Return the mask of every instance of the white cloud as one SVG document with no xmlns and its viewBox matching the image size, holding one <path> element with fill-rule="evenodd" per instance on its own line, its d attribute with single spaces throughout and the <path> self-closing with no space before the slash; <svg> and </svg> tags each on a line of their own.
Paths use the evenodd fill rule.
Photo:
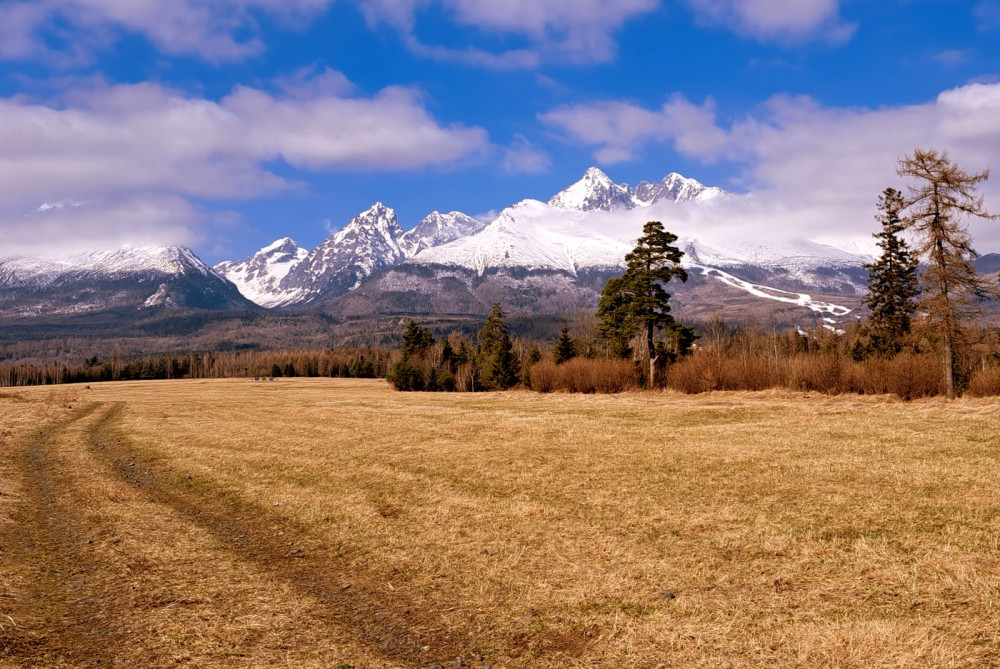
<svg viewBox="0 0 1000 669">
<path fill-rule="evenodd" d="M 979 31 L 988 31 L 1000 28 L 1000 3 L 996 0 L 986 0 L 977 4 L 973 9 L 973 13 L 978 25 Z"/>
<path fill-rule="evenodd" d="M 853 34 L 856 26 L 842 21 L 839 16 L 839 0 L 686 0 L 702 22 L 724 25 L 738 33 L 762 40 L 794 43 L 818 38 L 837 43 L 848 40 Z"/>
<path fill-rule="evenodd" d="M 708 162 L 723 160 L 732 163 L 742 175 L 736 182 L 750 193 L 757 221 L 773 220 L 820 241 L 866 240 L 874 225 L 872 217 L 877 196 L 886 186 L 903 186 L 895 171 L 897 160 L 917 147 L 944 149 L 969 172 L 1000 166 L 1000 84 L 972 84 L 944 92 L 926 104 L 875 109 L 857 108 L 826 108 L 807 97 L 775 96 L 754 114 L 723 127 L 710 103 L 698 107 L 676 97 L 656 111 L 622 103 L 602 103 L 563 108 L 542 117 L 544 121 L 564 131 L 574 141 L 596 145 L 596 158 L 604 155 L 634 157 L 654 143 L 668 142 L 681 154 Z M 1000 251 L 1000 224 L 974 227 L 973 232 L 983 251 Z M 1000 212 L 1000 177 L 984 185 L 988 208 Z M 739 207 L 727 215 L 740 216 Z"/>
<path fill-rule="evenodd" d="M 219 101 L 186 96 L 154 84 L 103 86 L 66 95 L 72 106 L 32 104 L 19 97 L 0 99 L 0 230 L 6 238 L 27 231 L 43 219 L 53 226 L 66 223 L 64 234 L 55 238 L 80 239 L 92 234 L 91 224 L 110 228 L 110 236 L 161 228 L 162 220 L 181 221 L 184 229 L 196 218 L 190 205 L 183 216 L 177 216 L 187 199 L 249 198 L 295 186 L 269 169 L 267 163 L 278 160 L 304 170 L 408 170 L 469 160 L 492 149 L 484 129 L 440 124 L 426 110 L 419 92 L 399 87 L 386 88 L 372 97 L 352 97 L 330 91 L 336 76 L 319 76 L 311 89 L 309 81 L 301 81 L 292 95 L 280 96 L 261 90 L 241 86 Z M 71 203 L 86 203 L 85 207 L 61 206 Z"/>
<path fill-rule="evenodd" d="M 257 36 L 256 14 L 262 13 L 286 22 L 311 16 L 327 7 L 333 0 L 147 0 L 14 0 L 0 5 L 0 57 L 11 59 L 44 58 L 57 63 L 84 59 L 94 50 L 113 40 L 118 32 L 141 34 L 162 52 L 173 55 L 193 55 L 212 61 L 239 60 L 259 53 L 265 48 Z"/>
<path fill-rule="evenodd" d="M 104 250 L 127 246 L 193 244 L 200 241 L 201 214 L 185 198 L 162 194 L 144 194 L 136 196 L 111 196 L 63 206 L 53 202 L 49 208 L 20 216 L 0 217 L 0 232 L 3 236 L 3 244 L 0 248 L 0 257 L 18 255 L 61 256 L 85 250 Z"/>
<path fill-rule="evenodd" d="M 953 67 L 961 65 L 967 61 L 969 57 L 969 51 L 962 49 L 953 49 L 949 50 L 942 50 L 931 55 L 931 59 L 936 62 L 945 67 Z"/>
<path fill-rule="evenodd" d="M 626 102 L 606 101 L 589 104 L 564 106 L 539 116 L 543 122 L 562 131 L 571 142 L 599 145 L 594 157 L 603 164 L 613 164 L 635 159 L 649 141 L 673 140 L 679 147 L 703 156 L 718 154 L 727 144 L 725 132 L 716 126 L 714 104 L 710 99 L 700 106 L 692 104 L 682 96 L 674 95 L 660 109 L 650 110 Z"/>
<path fill-rule="evenodd" d="M 633 17 L 653 11 L 660 5 L 660 0 L 509 0 L 502 2 L 491 0 L 356 0 L 371 23 L 387 23 L 402 31 L 410 48 L 419 55 L 441 60 L 463 61 L 476 65 L 500 69 L 533 68 L 544 59 L 581 63 L 606 62 L 614 58 L 617 46 L 613 34 Z M 474 47 L 458 48 L 426 44 L 417 37 L 418 20 L 420 11 L 436 4 L 444 9 L 457 24 L 493 34 L 519 36 L 529 41 L 529 47 L 494 53 Z"/>
<path fill-rule="evenodd" d="M 52 65 L 69 65 L 92 60 L 95 53 L 110 47 L 122 34 L 141 35 L 164 54 L 189 55 L 216 62 L 236 61 L 260 54 L 265 50 L 259 23 L 262 18 L 300 26 L 327 10 L 335 0 L 10 0 L 0 3 L 0 59 L 45 59 Z M 617 50 L 615 33 L 630 20 L 661 8 L 662 0 L 395 0 L 352 0 L 372 25 L 385 23 L 399 30 L 407 46 L 418 55 L 436 60 L 462 62 L 495 69 L 531 69 L 544 62 L 597 63 L 613 61 Z M 720 24 L 742 34 L 765 40 L 792 42 L 821 38 L 836 42 L 848 39 L 855 28 L 839 18 L 839 0 L 685 0 L 701 23 Z M 476 35 L 464 46 L 430 43 L 420 38 L 420 15 L 434 8 L 444 13 L 454 25 L 524 44 L 514 48 L 489 50 L 475 43 Z M 994 5 L 985 1 L 976 10 L 984 26 L 990 23 Z"/>
<path fill-rule="evenodd" d="M 513 174 L 535 174 L 547 172 L 551 166 L 551 158 L 549 154 L 539 149 L 521 135 L 516 135 L 511 145 L 503 150 L 502 168 L 507 172 Z"/>
</svg>

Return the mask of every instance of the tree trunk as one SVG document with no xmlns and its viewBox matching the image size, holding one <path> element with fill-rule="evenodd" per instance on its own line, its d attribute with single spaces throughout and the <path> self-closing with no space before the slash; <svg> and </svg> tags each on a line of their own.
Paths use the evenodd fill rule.
<svg viewBox="0 0 1000 669">
<path fill-rule="evenodd" d="M 946 397 L 950 400 L 955 399 L 954 375 L 953 346 L 952 348 L 952 334 L 947 328 L 944 333 L 943 342 L 943 358 L 945 381 Z"/>
<path fill-rule="evenodd" d="M 647 321 L 647 355 L 649 363 L 649 388 L 652 389 L 655 384 L 655 362 L 656 360 L 653 337 L 654 331 L 654 325 L 652 320 Z"/>
</svg>

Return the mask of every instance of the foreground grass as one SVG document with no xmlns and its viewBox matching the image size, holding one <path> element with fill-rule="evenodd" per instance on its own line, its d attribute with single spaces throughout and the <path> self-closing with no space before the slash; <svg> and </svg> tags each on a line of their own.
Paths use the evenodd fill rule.
<svg viewBox="0 0 1000 669">
<path fill-rule="evenodd" d="M 105 659 L 133 665 L 448 666 L 641 666 L 698 667 L 789 666 L 871 667 L 1000 665 L 996 602 L 1000 593 L 1000 403 L 986 400 L 897 402 L 890 399 L 767 394 L 573 396 L 528 394 L 440 395 L 394 393 L 382 382 L 297 379 L 264 384 L 238 380 L 127 383 L 0 392 L 0 529 L 2 533 L 0 615 L 0 661 L 14 666 Z"/>
</svg>

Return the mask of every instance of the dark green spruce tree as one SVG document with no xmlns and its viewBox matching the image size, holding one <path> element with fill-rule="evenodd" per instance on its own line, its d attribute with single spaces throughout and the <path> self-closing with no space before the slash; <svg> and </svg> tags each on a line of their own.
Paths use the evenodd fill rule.
<svg viewBox="0 0 1000 669">
<path fill-rule="evenodd" d="M 670 312 L 670 294 L 663 288 L 673 277 L 686 282 L 687 274 L 680 264 L 683 252 L 673 244 L 679 239 L 675 234 L 665 231 L 661 222 L 651 221 L 646 223 L 633 251 L 625 256 L 626 270 L 623 276 L 610 279 L 603 289 L 597 314 L 599 320 L 598 335 L 608 343 L 613 353 L 625 357 L 631 354 L 630 340 L 636 334 L 642 332 L 646 338 L 650 387 L 655 384 L 656 352 L 654 333 L 675 322 Z"/>
<path fill-rule="evenodd" d="M 554 360 L 556 364 L 561 364 L 575 357 L 575 343 L 573 339 L 570 335 L 567 323 L 563 321 L 560 331 L 560 335 L 557 341 L 554 352 Z"/>
<path fill-rule="evenodd" d="M 910 331 L 911 321 L 916 309 L 916 299 L 919 294 L 918 275 L 918 261 L 900 234 L 907 227 L 900 215 L 905 206 L 902 193 L 892 188 L 886 188 L 879 199 L 877 220 L 882 224 L 882 231 L 873 234 L 882 253 L 875 263 L 863 265 L 868 272 L 868 295 L 863 303 L 871 312 L 863 331 L 869 338 L 868 348 L 871 352 L 881 357 L 891 357 L 900 352 Z"/>
<path fill-rule="evenodd" d="M 402 342 L 401 352 L 404 358 L 421 355 L 435 343 L 431 332 L 429 328 L 419 326 L 412 318 L 408 323 L 407 328 L 403 335 Z"/>
<path fill-rule="evenodd" d="M 434 344 L 434 340 L 430 330 L 416 324 L 415 320 L 410 320 L 402 339 L 401 357 L 389 369 L 387 379 L 397 390 L 408 391 L 419 391 L 437 389 L 428 387 L 423 368 L 423 358 Z"/>
<path fill-rule="evenodd" d="M 519 380 L 520 365 L 512 350 L 513 347 L 508 328 L 504 320 L 507 314 L 503 311 L 499 303 L 494 303 L 491 312 L 478 334 L 478 353 L 476 358 L 482 390 L 502 390 L 514 386 Z"/>
</svg>

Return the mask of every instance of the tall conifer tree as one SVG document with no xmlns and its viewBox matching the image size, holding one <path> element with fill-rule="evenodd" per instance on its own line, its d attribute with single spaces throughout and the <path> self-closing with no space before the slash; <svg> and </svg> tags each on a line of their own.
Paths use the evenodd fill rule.
<svg viewBox="0 0 1000 669">
<path fill-rule="evenodd" d="M 512 343 L 507 325 L 504 320 L 507 314 L 503 311 L 499 303 L 494 303 L 491 312 L 479 332 L 477 363 L 483 390 L 500 390 L 510 388 L 518 382 L 519 370 L 519 363 L 512 350 Z"/>
<path fill-rule="evenodd" d="M 597 316 L 602 320 L 598 326 L 598 334 L 611 344 L 616 353 L 625 357 L 630 353 L 628 342 L 633 335 L 641 331 L 645 334 L 649 359 L 650 385 L 654 385 L 655 365 L 655 331 L 673 323 L 669 303 L 670 295 L 662 287 L 673 278 L 686 282 L 687 274 L 680 264 L 683 252 L 673 244 L 679 239 L 675 234 L 665 231 L 661 222 L 651 221 L 645 224 L 642 235 L 637 241 L 635 248 L 625 258 L 627 269 L 623 276 L 610 279 L 603 289 Z"/>
<path fill-rule="evenodd" d="M 912 317 L 916 309 L 915 299 L 919 293 L 917 278 L 917 260 L 900 234 L 906 228 L 900 214 L 904 206 L 902 194 L 893 188 L 886 188 L 879 199 L 877 220 L 882 223 L 882 230 L 874 235 L 883 253 L 875 263 L 863 265 L 869 274 L 868 281 L 869 294 L 864 302 L 871 312 L 864 331 L 868 334 L 870 350 L 880 356 L 891 357 L 901 350 L 905 339 L 910 331 Z"/>
</svg>

